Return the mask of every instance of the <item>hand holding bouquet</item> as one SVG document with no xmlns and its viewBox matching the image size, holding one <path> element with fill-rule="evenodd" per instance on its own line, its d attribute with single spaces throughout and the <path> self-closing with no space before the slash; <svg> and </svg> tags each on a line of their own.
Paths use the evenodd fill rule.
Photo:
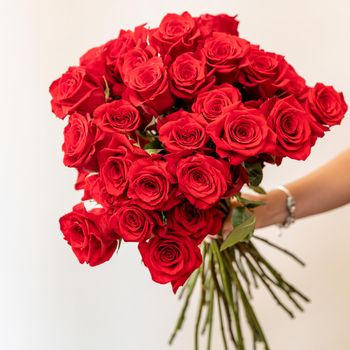
<svg viewBox="0 0 350 350">
<path fill-rule="evenodd" d="M 78 169 L 76 189 L 85 191 L 81 202 L 59 220 L 63 235 L 80 262 L 94 266 L 105 262 L 113 256 L 123 242 L 137 242 L 142 259 L 154 281 L 162 284 L 171 283 L 174 292 L 185 285 L 181 292 L 185 302 L 171 340 L 181 327 L 195 286 L 199 284 L 201 290 L 197 321 L 195 327 L 195 349 L 199 346 L 199 333 L 208 333 L 208 349 L 211 345 L 214 308 L 218 310 L 224 346 L 228 348 L 231 341 L 238 350 L 246 349 L 241 323 L 246 320 L 251 331 L 254 344 L 261 342 L 268 349 L 268 343 L 250 301 L 252 286 L 261 283 L 284 310 L 293 317 L 293 311 L 278 297 L 281 291 L 296 308 L 303 310 L 300 301 L 309 300 L 282 277 L 280 273 L 262 256 L 254 243 L 255 239 L 275 247 L 299 261 L 294 255 L 262 238 L 254 236 L 255 218 L 250 209 L 265 203 L 243 199 L 240 192 L 244 184 L 262 194 L 261 184 L 265 163 L 280 165 L 284 157 L 300 160 L 306 160 L 317 139 L 325 134 L 331 126 L 340 123 L 347 109 L 342 93 L 320 83 L 310 88 L 283 56 L 263 50 L 238 35 L 236 18 L 225 15 L 193 17 L 186 12 L 180 15 L 167 14 L 158 28 L 149 29 L 142 25 L 132 30 L 122 30 L 117 38 L 86 52 L 80 59 L 80 65 L 72 67 L 50 86 L 52 110 L 61 120 L 69 116 L 64 132 L 64 165 Z M 232 214 L 233 231 L 224 239 L 222 232 L 223 221 L 230 211 L 230 200 L 233 196 L 239 204 Z M 90 211 L 85 208 L 84 201 L 92 201 L 97 204 Z"/>
</svg>

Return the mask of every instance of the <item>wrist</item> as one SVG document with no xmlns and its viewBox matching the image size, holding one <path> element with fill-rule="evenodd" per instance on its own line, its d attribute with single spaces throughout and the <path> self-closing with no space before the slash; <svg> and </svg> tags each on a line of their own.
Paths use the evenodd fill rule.
<svg viewBox="0 0 350 350">
<path fill-rule="evenodd" d="M 257 216 L 256 228 L 262 228 L 268 226 L 274 225 L 278 225 L 282 224 L 287 219 L 288 213 L 286 206 L 286 194 L 281 191 L 277 189 L 274 189 L 267 193 L 262 200 L 266 203 L 263 206 L 256 208 L 256 211 L 260 213 Z"/>
</svg>

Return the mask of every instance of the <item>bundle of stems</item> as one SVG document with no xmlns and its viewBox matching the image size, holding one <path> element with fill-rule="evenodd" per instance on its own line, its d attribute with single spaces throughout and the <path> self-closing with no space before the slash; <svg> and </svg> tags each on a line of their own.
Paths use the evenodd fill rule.
<svg viewBox="0 0 350 350">
<path fill-rule="evenodd" d="M 213 319 L 214 312 L 218 314 L 223 344 L 225 350 L 229 349 L 246 350 L 247 346 L 243 332 L 243 322 L 246 322 L 251 332 L 253 348 L 255 350 L 260 342 L 265 350 L 270 350 L 268 342 L 251 302 L 252 298 L 252 287 L 258 288 L 259 284 L 266 288 L 276 302 L 290 317 L 294 318 L 293 308 L 303 311 L 302 302 L 309 302 L 308 298 L 282 277 L 281 273 L 263 256 L 256 246 L 255 241 L 259 241 L 272 247 L 287 255 L 303 266 L 303 262 L 292 253 L 264 238 L 253 235 L 250 239 L 239 242 L 224 250 L 219 249 L 223 242 L 222 238 L 213 239 L 209 242 L 202 242 L 203 263 L 199 269 L 194 272 L 180 293 L 180 297 L 184 303 L 174 330 L 170 338 L 169 343 L 173 342 L 178 332 L 182 328 L 187 310 L 196 285 L 200 287 L 200 297 L 195 326 L 194 349 L 199 350 L 200 335 L 207 335 L 207 350 L 212 349 Z M 285 295 L 288 304 L 281 299 L 281 295 Z"/>
</svg>

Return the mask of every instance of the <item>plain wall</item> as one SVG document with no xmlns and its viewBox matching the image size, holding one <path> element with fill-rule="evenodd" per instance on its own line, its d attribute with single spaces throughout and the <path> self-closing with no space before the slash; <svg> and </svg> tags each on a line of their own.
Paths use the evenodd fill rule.
<svg viewBox="0 0 350 350">
<path fill-rule="evenodd" d="M 214 0 L 170 0 L 130 1 L 110 0 L 10 1 L 0 0 L 0 30 L 1 42 L 0 65 L 0 112 L 1 116 L 0 135 L 1 168 L 0 175 L 0 348 L 6 350 L 116 350 L 165 350 L 180 306 L 169 287 L 153 283 L 146 268 L 142 266 L 135 244 L 123 245 L 120 253 L 109 262 L 96 268 L 80 265 L 63 239 L 58 226 L 58 218 L 78 202 L 81 194 L 72 190 L 76 172 L 63 166 L 61 148 L 65 123 L 53 116 L 50 111 L 48 85 L 71 65 L 76 64 L 79 56 L 89 48 L 115 37 L 121 28 L 130 28 L 145 22 L 156 25 L 167 12 L 190 11 L 193 15 L 224 12 L 239 15 L 241 36 L 267 49 L 283 54 L 307 80 L 310 85 L 318 81 L 333 85 L 350 100 L 350 30 L 349 23 L 350 3 L 345 0 L 284 0 Z M 298 253 L 308 263 L 305 269 L 267 248 L 266 253 L 285 275 L 312 298 L 312 303 L 292 322 L 265 292 L 256 292 L 255 304 L 268 336 L 273 350 L 347 350 L 350 346 L 350 282 L 349 278 L 350 254 L 350 207 L 346 206 L 323 215 L 301 220 L 280 236 L 277 228 L 266 229 L 259 233 Z M 287 161 L 279 168 L 266 168 L 264 185 L 268 189 L 306 174 L 349 146 L 350 116 L 317 144 L 308 160 L 304 162 Z M 193 312 L 172 349 L 191 350 L 193 341 Z M 219 339 L 214 350 L 221 350 Z"/>
</svg>

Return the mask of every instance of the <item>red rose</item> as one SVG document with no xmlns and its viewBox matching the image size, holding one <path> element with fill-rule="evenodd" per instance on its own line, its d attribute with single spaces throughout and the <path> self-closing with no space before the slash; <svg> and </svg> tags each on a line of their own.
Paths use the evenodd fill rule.
<svg viewBox="0 0 350 350">
<path fill-rule="evenodd" d="M 195 101 L 192 106 L 192 110 L 193 112 L 202 114 L 206 121 L 210 123 L 211 122 L 222 116 L 224 109 L 229 106 L 237 107 L 241 104 L 242 98 L 240 93 L 238 89 L 229 84 L 223 84 L 217 87 L 216 87 L 211 90 L 199 93 Z"/>
<path fill-rule="evenodd" d="M 104 211 L 101 209 L 94 209 L 88 213 L 82 203 L 75 206 L 72 211 L 60 218 L 60 228 L 64 236 L 64 238 L 72 248 L 80 263 L 84 263 L 85 262 L 91 266 L 95 266 L 103 263 L 109 260 L 114 253 L 118 244 L 118 239 L 109 232 L 106 228 Z"/>
<path fill-rule="evenodd" d="M 95 147 L 96 130 L 89 116 L 84 116 L 75 112 L 69 118 L 69 122 L 64 130 L 64 142 L 61 149 L 64 151 L 64 164 L 69 167 L 84 168 L 88 168 L 94 170 L 96 166 Z"/>
<path fill-rule="evenodd" d="M 237 30 L 239 22 L 236 20 L 236 16 L 232 17 L 225 14 L 215 15 L 205 14 L 196 19 L 198 27 L 201 33 L 201 36 L 206 37 L 210 35 L 215 32 L 222 32 L 238 36 L 238 30 Z"/>
<path fill-rule="evenodd" d="M 232 83 L 236 80 L 238 76 L 240 63 L 250 50 L 250 43 L 247 41 L 236 36 L 220 32 L 221 33 L 216 32 L 205 41 L 203 51 L 207 60 L 207 64 L 213 69 L 221 81 L 226 81 Z"/>
<path fill-rule="evenodd" d="M 92 48 L 80 57 L 79 62 L 80 66 L 81 66 L 88 70 L 92 75 L 96 75 L 101 77 L 103 76 L 108 77 L 105 62 L 105 55 L 106 49 L 105 44 L 101 46 Z"/>
<path fill-rule="evenodd" d="M 173 206 L 177 202 L 173 203 L 174 185 L 175 181 L 172 174 L 168 171 L 166 162 L 159 157 L 156 156 L 138 160 L 130 167 L 128 176 L 129 180 L 129 185 L 128 194 L 129 198 L 134 199 L 142 208 L 152 210 L 166 210 Z"/>
<path fill-rule="evenodd" d="M 113 97 L 120 98 L 125 91 L 126 87 L 123 81 L 123 71 L 121 71 L 124 55 L 136 48 L 143 49 L 147 48 L 147 36 L 148 30 L 142 25 L 135 28 L 134 31 L 130 30 L 121 30 L 119 34 L 118 38 L 111 40 L 104 45 L 103 59 L 106 67 L 106 78 L 109 84 L 110 94 Z"/>
<path fill-rule="evenodd" d="M 211 208 L 206 210 L 201 210 L 195 207 L 186 200 L 166 213 L 167 223 L 169 229 L 177 235 L 188 236 L 192 238 L 199 245 L 207 235 L 211 235 L 215 236 L 220 230 L 222 226 L 222 222 L 224 215 L 221 211 L 215 208 Z"/>
<path fill-rule="evenodd" d="M 88 113 L 92 113 L 94 109 L 105 101 L 104 88 L 101 81 L 101 77 L 92 75 L 83 67 L 70 67 L 66 73 L 52 83 L 49 89 L 52 97 L 51 104 L 53 113 L 58 117 L 62 119 L 69 114 L 76 112 L 84 114 Z"/>
<path fill-rule="evenodd" d="M 171 80 L 171 90 L 174 95 L 179 98 L 190 100 L 194 99 L 196 94 L 202 89 L 208 90 L 215 83 L 215 76 L 208 76 L 206 68 L 206 61 L 204 56 L 197 57 L 194 53 L 183 53 L 175 59 L 170 67 L 169 73 Z"/>
<path fill-rule="evenodd" d="M 338 93 L 332 86 L 326 86 L 321 83 L 317 83 L 314 87 L 309 89 L 306 102 L 306 107 L 309 112 L 313 115 L 318 122 L 326 126 L 331 126 L 335 125 L 340 124 L 348 108 L 345 101 L 342 93 Z"/>
<path fill-rule="evenodd" d="M 209 135 L 212 139 L 216 146 L 216 151 L 219 156 L 223 158 L 228 158 L 231 164 L 236 165 L 253 156 L 257 156 L 261 153 L 268 153 L 274 150 L 276 137 L 267 124 L 264 115 L 256 109 L 242 109 L 238 110 L 234 108 L 229 107 L 226 111 L 222 118 L 220 118 L 208 125 L 207 130 Z"/>
<path fill-rule="evenodd" d="M 170 235 L 170 234 L 164 237 L 155 236 L 148 241 L 139 243 L 139 249 L 144 263 L 148 268 L 154 281 L 158 283 L 165 284 L 171 282 L 174 293 L 175 293 L 179 287 L 183 285 L 192 273 L 195 270 L 202 264 L 202 257 L 199 249 L 196 243 L 191 238 L 182 236 Z"/>
<path fill-rule="evenodd" d="M 231 183 L 230 174 L 230 168 L 228 163 L 214 158 L 213 157 L 200 154 L 197 154 L 188 156 L 179 160 L 175 158 L 169 157 L 167 158 L 171 167 L 176 173 L 179 190 L 188 200 L 192 204 L 199 209 L 207 209 L 215 205 L 226 193 Z"/>
<path fill-rule="evenodd" d="M 140 126 L 141 118 L 138 110 L 127 101 L 123 100 L 115 100 L 115 101 L 108 103 L 103 104 L 97 108 L 94 113 L 94 120 L 96 124 L 102 130 L 106 132 L 113 133 L 117 132 L 122 133 L 129 133 L 136 130 Z"/>
<path fill-rule="evenodd" d="M 265 101 L 261 100 L 248 100 L 243 103 L 244 108 L 249 109 L 259 109 L 259 108 L 262 104 Z"/>
<path fill-rule="evenodd" d="M 174 105 L 174 99 L 170 93 L 169 89 L 169 85 L 167 72 L 163 64 L 162 59 L 158 57 L 155 57 L 139 65 L 134 69 L 129 71 L 125 77 L 125 82 L 128 87 L 123 96 L 124 98 L 129 100 L 133 105 L 142 107 L 144 110 L 152 115 L 156 115 L 161 114 L 169 110 Z"/>
<path fill-rule="evenodd" d="M 147 46 L 147 36 L 148 32 L 144 25 L 136 27 L 134 31 L 128 30 L 121 30 L 117 39 L 111 40 L 105 44 L 105 58 L 106 64 L 116 77 L 118 77 L 120 73 L 118 69 L 119 67 L 119 61 L 122 56 L 129 51 L 135 48 L 135 47 L 144 48 Z"/>
<path fill-rule="evenodd" d="M 294 68 L 290 65 L 288 63 L 288 68 L 286 71 L 285 78 L 288 82 L 284 89 L 287 93 L 293 95 L 299 100 L 303 100 L 305 96 L 307 93 L 307 86 L 305 80 L 299 75 L 297 73 Z"/>
<path fill-rule="evenodd" d="M 144 63 L 154 56 L 156 56 L 157 52 L 152 46 L 148 46 L 144 48 L 136 47 L 128 51 L 119 58 L 118 63 L 119 71 L 123 80 L 127 73 L 132 70 L 141 64 Z"/>
<path fill-rule="evenodd" d="M 241 73 L 239 79 L 240 83 L 245 87 L 250 89 L 251 92 L 256 92 L 259 98 L 265 99 L 274 95 L 277 91 L 282 90 L 289 84 L 289 80 L 285 77 L 289 67 L 288 63 L 285 60 L 283 56 L 257 49 L 252 49 L 248 55 L 246 56 L 241 65 Z"/>
<path fill-rule="evenodd" d="M 75 190 L 80 190 L 84 188 L 84 185 L 86 177 L 88 176 L 90 172 L 85 170 L 86 169 L 79 169 L 75 185 L 74 186 Z"/>
<path fill-rule="evenodd" d="M 100 175 L 93 174 L 85 178 L 84 187 L 84 196 L 82 197 L 82 201 L 90 200 L 92 199 L 109 211 L 109 210 L 114 208 L 120 204 L 118 197 L 114 195 L 109 193 L 106 188 L 106 185 Z"/>
<path fill-rule="evenodd" d="M 232 183 L 230 184 L 228 189 L 225 195 L 228 197 L 231 197 L 238 194 L 241 190 L 244 184 L 248 183 L 249 182 L 248 175 L 246 170 L 243 166 L 239 165 L 237 166 L 231 166 L 230 169 L 231 179 Z"/>
<path fill-rule="evenodd" d="M 130 144 L 129 140 L 125 137 L 121 137 L 118 139 L 114 138 L 111 143 L 100 151 L 98 155 L 98 159 L 100 175 L 104 182 L 108 193 L 118 197 L 123 195 L 126 190 L 129 178 L 129 169 L 135 161 L 143 157 L 148 157 L 147 153 L 141 149 Z"/>
<path fill-rule="evenodd" d="M 266 115 L 268 124 L 275 133 L 277 137 L 276 142 L 276 156 L 289 157 L 298 160 L 304 160 L 310 155 L 311 147 L 315 142 L 317 136 L 322 136 L 322 134 L 318 134 L 319 130 L 312 119 L 311 115 L 304 110 L 302 106 L 298 103 L 294 97 L 290 96 L 283 99 L 274 98 L 265 102 L 261 107 L 262 112 Z"/>
<path fill-rule="evenodd" d="M 191 150 L 203 148 L 208 140 L 205 128 L 205 122 L 201 116 L 180 110 L 171 114 L 170 114 L 165 117 L 158 120 L 159 140 L 164 144 L 166 151 L 173 152 L 190 149 Z"/>
<path fill-rule="evenodd" d="M 154 211 L 147 211 L 135 204 L 130 204 L 124 205 L 117 209 L 111 218 L 110 223 L 111 229 L 126 242 L 139 242 L 144 241 L 150 238 L 152 234 L 157 234 L 166 230 L 158 213 Z"/>
<path fill-rule="evenodd" d="M 196 40 L 200 34 L 196 26 L 195 21 L 188 12 L 184 12 L 182 15 L 172 14 L 167 14 L 161 22 L 159 27 L 150 31 L 150 43 L 156 47 L 157 47 L 160 53 L 163 57 L 168 54 L 175 56 L 181 53 L 193 50 Z"/>
</svg>

